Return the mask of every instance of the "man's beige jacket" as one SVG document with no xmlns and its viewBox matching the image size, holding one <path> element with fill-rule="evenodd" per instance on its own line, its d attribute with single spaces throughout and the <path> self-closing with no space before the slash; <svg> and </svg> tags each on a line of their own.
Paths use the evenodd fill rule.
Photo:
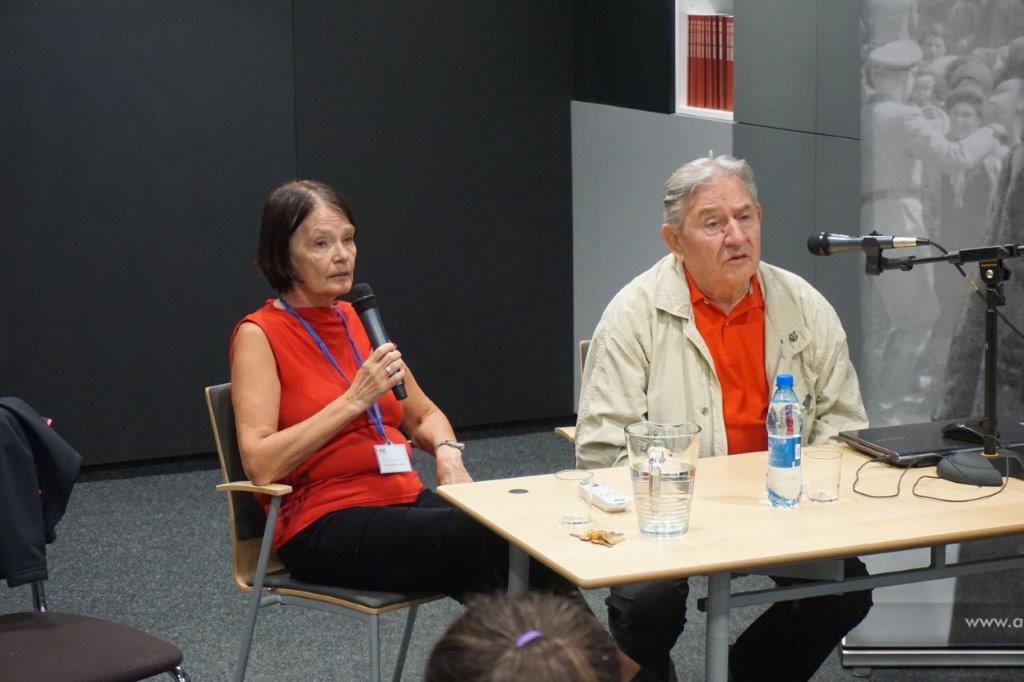
<svg viewBox="0 0 1024 682">
<path fill-rule="evenodd" d="M 661 423 L 693 422 L 701 427 L 701 457 L 727 455 L 721 390 L 710 354 L 692 316 L 691 301 L 681 264 L 671 253 L 623 288 L 610 303 L 595 330 L 583 375 L 576 438 L 577 465 L 582 468 L 608 467 L 626 461 L 624 426 L 643 419 Z M 845 332 L 832 306 L 809 283 L 792 273 L 761 262 L 757 275 L 764 296 L 766 376 L 772 385 L 777 372 L 793 374 L 794 389 L 804 405 L 803 442 L 815 444 L 833 439 L 839 431 L 868 427 L 855 369 L 850 361 Z"/>
</svg>

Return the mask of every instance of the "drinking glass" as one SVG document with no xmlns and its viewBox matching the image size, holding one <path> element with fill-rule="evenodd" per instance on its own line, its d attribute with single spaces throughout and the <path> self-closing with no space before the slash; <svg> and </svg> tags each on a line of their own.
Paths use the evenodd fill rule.
<svg viewBox="0 0 1024 682">
<path fill-rule="evenodd" d="M 577 469 L 561 470 L 555 473 L 558 516 L 559 523 L 572 526 L 591 523 L 591 498 L 589 492 L 589 485 L 592 479 L 592 472 Z M 579 491 L 582 485 L 587 485 L 585 496 L 581 496 Z"/>
<path fill-rule="evenodd" d="M 814 502 L 833 502 L 839 499 L 839 489 L 842 465 L 842 451 L 836 448 L 816 447 L 809 447 L 804 450 L 802 466 L 804 470 L 804 491 L 807 498 Z"/>
</svg>

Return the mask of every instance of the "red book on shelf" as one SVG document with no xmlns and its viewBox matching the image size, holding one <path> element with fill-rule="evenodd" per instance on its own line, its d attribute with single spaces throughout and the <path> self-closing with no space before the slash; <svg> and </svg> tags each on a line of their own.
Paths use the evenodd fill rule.
<svg viewBox="0 0 1024 682">
<path fill-rule="evenodd" d="M 694 31 L 693 35 L 694 47 L 694 63 L 693 72 L 694 76 L 693 99 L 690 104 L 691 106 L 700 107 L 704 106 L 705 70 L 704 35 L 704 17 L 697 15 L 693 15 Z"/>
<path fill-rule="evenodd" d="M 700 106 L 711 106 L 711 16 L 700 16 L 700 24 L 701 43 L 703 54 L 701 60 L 703 67 L 703 74 L 701 77 L 703 80 L 703 92 L 700 96 Z"/>
<path fill-rule="evenodd" d="M 720 66 L 720 17 L 716 15 L 711 17 L 712 39 L 712 50 L 710 67 L 712 88 L 711 99 L 709 103 L 709 108 L 715 109 L 719 109 L 720 93 L 720 80 L 719 76 Z"/>
<path fill-rule="evenodd" d="M 717 67 L 718 99 L 716 108 L 722 110 L 727 109 L 726 98 L 726 44 L 727 22 L 728 17 L 720 15 L 718 25 L 718 36 Z"/>
<path fill-rule="evenodd" d="M 686 70 L 687 84 L 687 89 L 686 102 L 687 106 L 693 106 L 695 86 L 695 60 L 696 56 L 695 29 L 695 17 L 692 15 L 687 15 L 687 30 L 686 34 L 687 42 Z"/>
<path fill-rule="evenodd" d="M 713 15 L 708 17 L 709 23 L 709 59 L 708 63 L 709 75 L 709 96 L 707 106 L 709 108 L 716 108 L 718 94 L 717 71 L 718 27 L 718 17 Z"/>
<path fill-rule="evenodd" d="M 692 36 L 694 54 L 693 65 L 693 98 L 690 103 L 690 106 L 697 107 L 699 103 L 702 85 L 701 77 L 703 68 L 701 58 L 701 25 L 699 16 L 692 16 L 694 30 Z"/>
<path fill-rule="evenodd" d="M 725 74 L 726 96 L 726 110 L 730 111 L 734 111 L 734 90 L 733 86 L 734 70 L 734 17 L 729 16 L 727 20 Z"/>
</svg>

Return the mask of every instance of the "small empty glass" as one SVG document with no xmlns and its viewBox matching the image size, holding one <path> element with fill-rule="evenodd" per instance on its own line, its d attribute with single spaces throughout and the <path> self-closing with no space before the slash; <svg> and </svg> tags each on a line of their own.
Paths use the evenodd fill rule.
<svg viewBox="0 0 1024 682">
<path fill-rule="evenodd" d="M 822 447 L 807 447 L 803 453 L 804 492 L 808 500 L 821 503 L 827 503 L 834 502 L 839 499 L 839 489 L 842 465 L 842 451 L 836 448 Z"/>
<path fill-rule="evenodd" d="M 558 516 L 559 523 L 571 526 L 589 524 L 591 519 L 591 499 L 589 493 L 589 485 L 592 479 L 592 472 L 577 469 L 561 470 L 555 473 Z M 585 495 L 580 496 L 580 489 L 585 483 L 586 487 Z"/>
</svg>

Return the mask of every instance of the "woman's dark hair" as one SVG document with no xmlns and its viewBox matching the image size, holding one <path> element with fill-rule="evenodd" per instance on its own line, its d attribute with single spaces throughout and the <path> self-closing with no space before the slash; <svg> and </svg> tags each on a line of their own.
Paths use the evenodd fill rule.
<svg viewBox="0 0 1024 682">
<path fill-rule="evenodd" d="M 426 669 L 426 682 L 499 682 L 521 680 L 532 682 L 617 682 L 621 676 L 617 649 L 610 636 L 587 610 L 565 598 L 549 594 L 529 593 L 515 597 L 500 596 L 480 597 L 471 602 L 468 609 L 449 629 L 433 649 Z"/>
<path fill-rule="evenodd" d="M 336 208 L 355 226 L 355 219 L 351 207 L 338 192 L 326 184 L 309 180 L 296 180 L 285 184 L 275 189 L 263 205 L 256 264 L 260 271 L 274 289 L 280 293 L 285 293 L 292 288 L 295 276 L 292 266 L 289 246 L 291 237 L 300 224 L 321 204 Z"/>
</svg>

